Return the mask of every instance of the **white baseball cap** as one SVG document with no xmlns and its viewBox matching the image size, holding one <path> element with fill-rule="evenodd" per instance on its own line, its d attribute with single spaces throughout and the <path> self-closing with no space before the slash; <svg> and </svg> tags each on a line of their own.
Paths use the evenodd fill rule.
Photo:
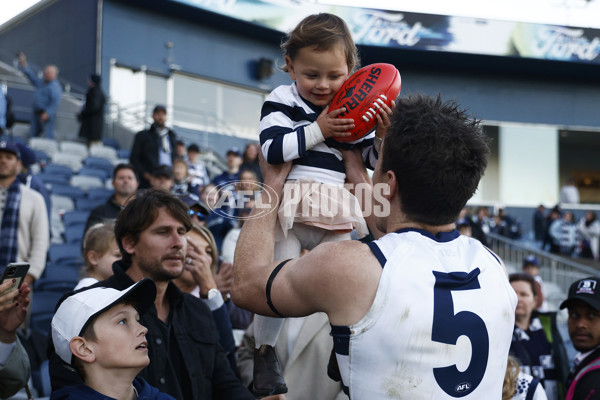
<svg viewBox="0 0 600 400">
<path fill-rule="evenodd" d="M 56 352 L 62 360 L 71 365 L 72 355 L 69 345 L 71 340 L 76 336 L 80 336 L 94 318 L 119 303 L 130 298 L 136 305 L 137 312 L 141 315 L 154 303 L 156 296 L 156 286 L 151 279 L 146 278 L 121 291 L 112 288 L 102 287 L 96 287 L 77 292 L 63 300 L 52 318 L 51 327 L 52 339 Z"/>
</svg>

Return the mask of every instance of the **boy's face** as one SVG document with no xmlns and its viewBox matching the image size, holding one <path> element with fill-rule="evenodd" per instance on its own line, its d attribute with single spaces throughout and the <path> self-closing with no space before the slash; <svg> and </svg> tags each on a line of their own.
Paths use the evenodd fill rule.
<svg viewBox="0 0 600 400">
<path fill-rule="evenodd" d="M 330 49 L 323 51 L 317 51 L 311 47 L 300 48 L 293 61 L 286 55 L 285 60 L 291 79 L 296 81 L 299 94 L 305 99 L 318 106 L 325 106 L 329 104 L 348 76 L 349 72 L 345 53 L 342 44 L 337 44 Z"/>
<path fill-rule="evenodd" d="M 93 324 L 96 340 L 88 342 L 94 350 L 95 360 L 100 367 L 107 369 L 122 368 L 135 368 L 140 370 L 148 365 L 150 361 L 148 355 L 148 345 L 145 336 L 148 330 L 139 323 L 139 314 L 132 305 L 124 304 L 117 304 L 99 316 Z"/>
</svg>

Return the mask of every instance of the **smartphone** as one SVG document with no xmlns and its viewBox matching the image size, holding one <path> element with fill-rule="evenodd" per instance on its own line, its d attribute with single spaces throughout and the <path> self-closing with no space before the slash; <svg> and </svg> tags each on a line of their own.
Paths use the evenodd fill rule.
<svg viewBox="0 0 600 400">
<path fill-rule="evenodd" d="M 3 283 L 8 280 L 12 281 L 13 279 L 17 280 L 15 282 L 5 293 L 9 292 L 20 287 L 28 272 L 30 265 L 29 263 L 10 263 L 6 267 L 2 276 L 1 282 Z"/>
</svg>

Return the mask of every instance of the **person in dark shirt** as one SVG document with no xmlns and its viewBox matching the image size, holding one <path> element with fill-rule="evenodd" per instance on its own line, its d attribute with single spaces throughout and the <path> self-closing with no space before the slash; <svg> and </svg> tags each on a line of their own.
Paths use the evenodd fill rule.
<svg viewBox="0 0 600 400">
<path fill-rule="evenodd" d="M 88 228 L 98 223 L 104 222 L 106 220 L 114 220 L 121 210 L 128 198 L 136 192 L 139 184 L 134 170 L 133 166 L 129 164 L 118 164 L 113 171 L 113 180 L 112 182 L 115 193 L 108 199 L 106 203 L 94 208 L 91 212 L 86 223 L 85 231 L 87 232 Z"/>
<path fill-rule="evenodd" d="M 150 189 L 138 192 L 134 198 L 127 203 L 117 219 L 115 227 L 115 236 L 123 257 L 113 265 L 114 276 L 91 287 L 108 287 L 121 290 L 144 278 L 150 278 L 156 283 L 157 293 L 155 302 L 141 318 L 140 323 L 148 328 L 147 338 L 150 363 L 138 376 L 160 391 L 181 400 L 220 399 L 254 399 L 252 395 L 236 376 L 219 341 L 217 330 L 209 309 L 201 300 L 179 290 L 172 281 L 182 274 L 186 259 L 187 233 L 192 226 L 187 206 L 180 200 L 166 191 Z M 55 355 L 51 355 L 51 383 L 54 390 L 80 382 Z"/>
</svg>

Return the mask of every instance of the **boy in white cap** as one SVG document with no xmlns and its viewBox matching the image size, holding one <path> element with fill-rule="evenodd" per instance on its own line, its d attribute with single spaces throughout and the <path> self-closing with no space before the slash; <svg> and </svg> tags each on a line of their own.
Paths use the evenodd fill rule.
<svg viewBox="0 0 600 400">
<path fill-rule="evenodd" d="M 121 400 L 140 399 L 175 400 L 170 396 L 160 392 L 141 378 L 136 378 L 139 372 L 149 364 L 148 343 L 145 337 L 147 329 L 139 323 L 139 318 L 154 302 L 156 295 L 156 286 L 151 279 L 144 279 L 124 290 L 120 291 L 112 288 L 96 287 L 78 292 L 66 298 L 60 304 L 52 320 L 52 338 L 57 354 L 78 372 L 85 384 L 64 387 L 52 393 L 51 399 L 117 399 Z"/>
</svg>

